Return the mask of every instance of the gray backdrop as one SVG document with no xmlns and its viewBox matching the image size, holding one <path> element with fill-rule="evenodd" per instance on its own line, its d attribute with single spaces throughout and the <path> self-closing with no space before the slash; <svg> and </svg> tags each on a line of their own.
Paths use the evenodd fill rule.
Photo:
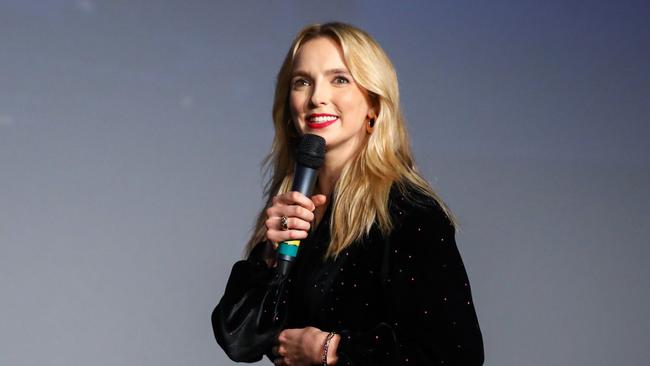
<svg viewBox="0 0 650 366">
<path fill-rule="evenodd" d="M 384 47 L 398 70 L 404 107 L 419 167 L 463 223 L 457 240 L 468 269 L 485 343 L 487 365 L 645 365 L 650 357 L 648 238 L 650 234 L 650 2 L 642 1 L 381 1 L 189 1 L 1 0 L 0 13 L 0 365 L 232 365 L 211 335 L 210 313 L 220 297 L 232 264 L 240 258 L 251 224 L 262 203 L 260 161 L 269 149 L 272 133 L 270 115 L 274 77 L 293 35 L 306 23 L 338 19 L 367 29 Z"/>
</svg>

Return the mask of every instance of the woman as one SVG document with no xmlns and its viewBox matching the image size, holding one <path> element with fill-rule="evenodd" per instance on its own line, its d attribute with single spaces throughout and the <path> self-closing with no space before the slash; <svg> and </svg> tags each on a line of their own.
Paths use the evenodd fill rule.
<svg viewBox="0 0 650 366">
<path fill-rule="evenodd" d="M 465 270 L 454 240 L 455 220 L 447 208 L 416 170 L 399 106 L 398 83 L 393 66 L 379 45 L 364 31 L 341 22 L 307 26 L 296 36 L 278 74 L 273 110 L 275 137 L 269 158 L 272 175 L 267 187 L 267 204 L 260 214 L 248 246 L 248 259 L 235 265 L 223 298 L 212 315 L 216 338 L 230 356 L 249 345 L 235 334 L 247 327 L 251 319 L 258 319 L 253 333 L 262 334 L 260 323 L 277 321 L 281 317 L 282 327 L 273 333 L 273 345 L 266 344 L 264 352 L 277 365 L 480 365 L 483 361 L 483 345 Z M 290 191 L 294 166 L 294 152 L 301 135 L 317 134 L 326 140 L 326 152 L 313 197 Z M 279 286 L 273 274 L 276 243 L 302 239 L 297 259 L 285 287 Z M 272 303 L 266 300 L 282 291 L 287 292 Z M 260 320 L 270 313 L 276 314 L 271 320 Z"/>
</svg>

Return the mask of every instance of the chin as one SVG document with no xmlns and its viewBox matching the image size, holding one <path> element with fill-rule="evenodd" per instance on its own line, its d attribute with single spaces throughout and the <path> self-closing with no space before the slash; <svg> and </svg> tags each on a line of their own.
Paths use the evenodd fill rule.
<svg viewBox="0 0 650 366">
<path fill-rule="evenodd" d="M 324 137 L 327 135 L 327 131 L 324 131 L 320 129 L 312 129 L 308 127 L 306 127 L 302 132 L 303 136 L 305 134 L 310 134 L 317 135 L 323 137 Z"/>
</svg>

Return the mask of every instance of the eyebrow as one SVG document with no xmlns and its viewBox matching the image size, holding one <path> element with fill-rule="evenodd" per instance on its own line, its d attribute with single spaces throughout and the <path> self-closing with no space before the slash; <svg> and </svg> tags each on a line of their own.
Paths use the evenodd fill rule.
<svg viewBox="0 0 650 366">
<path fill-rule="evenodd" d="M 337 69 L 330 69 L 325 71 L 325 75 L 340 74 L 345 74 L 349 75 L 350 74 L 348 70 L 340 68 L 335 68 Z M 305 71 L 301 70 L 297 70 L 293 72 L 292 72 L 291 76 L 292 78 L 296 76 L 310 76 L 310 74 Z"/>
</svg>

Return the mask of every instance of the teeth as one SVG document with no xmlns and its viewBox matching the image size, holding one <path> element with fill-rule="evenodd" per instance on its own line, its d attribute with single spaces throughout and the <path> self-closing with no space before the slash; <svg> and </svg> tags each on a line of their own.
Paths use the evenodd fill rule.
<svg viewBox="0 0 650 366">
<path fill-rule="evenodd" d="M 309 118 L 309 121 L 312 122 L 320 123 L 332 121 L 337 119 L 337 117 L 333 116 L 321 116 L 317 117 L 313 117 Z"/>
</svg>

